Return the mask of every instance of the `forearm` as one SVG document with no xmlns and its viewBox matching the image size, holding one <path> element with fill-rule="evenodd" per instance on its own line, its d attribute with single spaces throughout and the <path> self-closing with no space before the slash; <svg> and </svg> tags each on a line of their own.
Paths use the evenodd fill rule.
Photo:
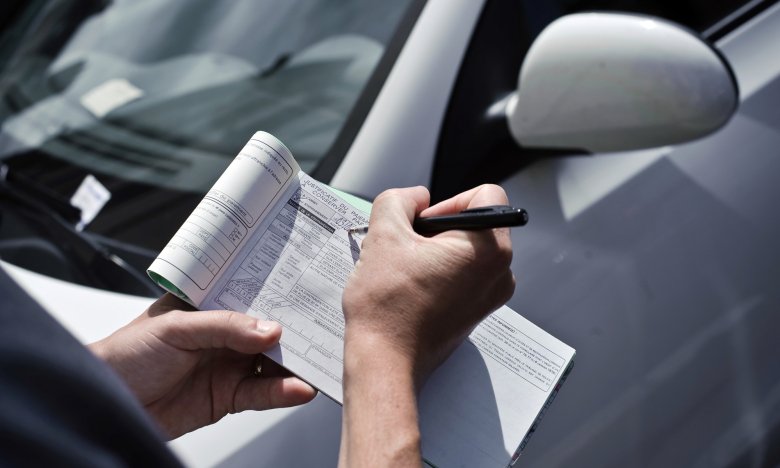
<svg viewBox="0 0 780 468">
<path fill-rule="evenodd" d="M 412 371 L 412 363 L 402 354 L 380 353 L 376 350 L 387 349 L 371 339 L 347 340 L 345 351 L 344 386 L 344 411 L 340 458 L 340 467 L 385 466 L 421 466 L 420 441 L 415 384 Z"/>
</svg>

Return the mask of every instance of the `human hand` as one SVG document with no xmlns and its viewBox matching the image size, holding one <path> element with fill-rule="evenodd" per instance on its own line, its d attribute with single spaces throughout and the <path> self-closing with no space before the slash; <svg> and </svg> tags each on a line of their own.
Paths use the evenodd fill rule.
<svg viewBox="0 0 780 468">
<path fill-rule="evenodd" d="M 379 195 L 373 205 L 369 233 L 363 242 L 360 259 L 344 291 L 343 302 L 346 324 L 345 355 L 349 357 L 353 350 L 381 353 L 386 359 L 395 359 L 395 365 L 409 366 L 416 386 L 457 347 L 479 321 L 510 298 L 514 290 L 514 277 L 509 268 L 512 256 L 511 240 L 508 228 L 473 231 L 447 231 L 431 237 L 423 237 L 412 230 L 412 222 L 416 216 L 434 216 L 457 213 L 465 209 L 483 206 L 508 204 L 504 190 L 495 185 L 482 185 L 429 208 L 429 192 L 423 187 L 390 190 Z"/>
<path fill-rule="evenodd" d="M 509 269 L 512 254 L 509 233 L 507 228 L 478 231 L 447 231 L 428 238 L 413 232 L 412 223 L 416 216 L 432 216 L 456 213 L 468 208 L 508 203 L 503 190 L 495 185 L 483 185 L 429 208 L 428 190 L 421 187 L 389 190 L 376 198 L 372 210 L 369 233 L 363 241 L 361 255 L 344 291 L 342 302 L 345 318 L 344 381 L 344 412 L 339 466 L 420 466 L 420 437 L 415 394 L 428 374 L 450 354 L 481 319 L 509 299 L 514 289 L 514 277 Z"/>
<path fill-rule="evenodd" d="M 228 413 L 300 405 L 314 398 L 317 391 L 268 359 L 262 360 L 262 372 L 259 377 L 253 374 L 256 356 L 276 345 L 281 335 L 281 328 L 277 323 L 261 321 L 241 313 L 226 311 L 194 312 L 188 304 L 167 293 L 132 322 L 105 339 L 90 345 L 92 351 L 112 366 L 171 439 L 200 427 L 216 422 Z"/>
</svg>

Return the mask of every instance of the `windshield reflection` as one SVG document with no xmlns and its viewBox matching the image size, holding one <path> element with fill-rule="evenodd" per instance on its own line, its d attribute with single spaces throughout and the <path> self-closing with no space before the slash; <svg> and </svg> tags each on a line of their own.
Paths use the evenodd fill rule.
<svg viewBox="0 0 780 468">
<path fill-rule="evenodd" d="M 111 199 L 84 232 L 122 251 L 122 257 L 144 269 L 255 130 L 266 130 L 281 139 L 292 151 L 304 171 L 312 171 L 334 142 L 394 33 L 409 1 L 351 0 L 335 4 L 324 0 L 172 0 L 161 2 L 72 0 L 56 2 L 30 2 L 0 38 L 0 58 L 3 71 L 0 80 L 0 160 L 15 174 L 67 201 L 87 175 L 92 175 L 111 192 Z M 6 224 L 0 228 L 0 238 L 20 234 Z M 5 197 L 3 210 L 19 210 Z M 40 237 L 41 232 L 26 232 L 23 236 Z M 3 258 L 21 256 L 1 252 Z"/>
</svg>

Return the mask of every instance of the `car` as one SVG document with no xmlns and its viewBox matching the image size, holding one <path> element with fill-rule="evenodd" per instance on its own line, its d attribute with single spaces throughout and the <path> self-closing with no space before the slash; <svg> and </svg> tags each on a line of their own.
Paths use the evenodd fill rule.
<svg viewBox="0 0 780 468">
<path fill-rule="evenodd" d="M 578 350 L 574 369 L 519 461 L 527 466 L 768 466 L 780 463 L 780 357 L 776 349 L 780 223 L 774 213 L 780 160 L 774 156 L 780 139 L 780 64 L 774 54 L 780 35 L 780 5 L 773 1 L 675 2 L 618 1 L 358 0 L 340 2 L 277 0 L 216 2 L 208 0 L 129 1 L 7 1 L 0 37 L 0 216 L 0 256 L 6 271 L 84 343 L 101 338 L 140 313 L 160 291 L 143 272 L 255 129 L 273 133 L 288 145 L 306 172 L 338 189 L 370 200 L 388 187 L 426 185 L 436 201 L 479 183 L 500 183 L 512 202 L 530 212 L 529 225 L 512 231 L 517 289 L 508 306 Z M 556 19 L 594 10 L 629 11 L 651 28 L 668 26 L 705 39 L 739 89 L 737 112 L 715 120 L 700 134 L 635 150 L 528 144 L 511 129 L 507 102 L 529 82 L 517 79 L 529 64 L 529 49 Z M 328 466 L 336 464 L 341 409 L 320 396 L 305 407 L 235 415 L 173 441 L 170 446 L 190 466 Z M 575 41 L 569 44 L 574 55 L 599 52 Z M 562 98 L 563 116 L 574 106 Z"/>
</svg>

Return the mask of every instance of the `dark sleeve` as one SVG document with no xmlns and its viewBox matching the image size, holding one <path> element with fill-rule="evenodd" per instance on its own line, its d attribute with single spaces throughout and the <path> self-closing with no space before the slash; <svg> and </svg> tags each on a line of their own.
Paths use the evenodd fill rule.
<svg viewBox="0 0 780 468">
<path fill-rule="evenodd" d="M 108 366 L 96 358 L 11 280 L 0 267 L 0 466 L 182 466 L 166 446 L 154 424 L 130 392 Z"/>
</svg>

